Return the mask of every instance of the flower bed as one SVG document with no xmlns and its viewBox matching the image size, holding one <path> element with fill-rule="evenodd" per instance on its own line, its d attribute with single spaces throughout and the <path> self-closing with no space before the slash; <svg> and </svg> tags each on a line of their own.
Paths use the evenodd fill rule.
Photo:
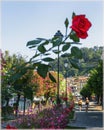
<svg viewBox="0 0 104 130">
<path fill-rule="evenodd" d="M 73 110 L 74 104 L 73 102 L 72 102 L 69 107 L 63 108 L 63 106 L 62 105 L 58 106 L 54 106 L 53 108 L 49 108 L 45 109 L 42 111 L 36 114 L 28 115 L 25 116 L 21 118 L 16 120 L 14 123 L 16 128 L 22 129 L 23 128 L 27 129 L 27 128 L 29 129 L 36 128 L 40 129 L 38 128 L 42 129 L 43 128 L 47 129 L 51 128 L 54 129 L 61 128 L 65 128 L 67 125 L 69 121 L 69 116 L 72 110 Z"/>
</svg>

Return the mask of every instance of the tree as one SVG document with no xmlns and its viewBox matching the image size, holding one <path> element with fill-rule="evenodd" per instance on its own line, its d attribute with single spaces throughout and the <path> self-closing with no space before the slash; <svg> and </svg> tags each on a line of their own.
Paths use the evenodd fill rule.
<svg viewBox="0 0 104 130">
<path fill-rule="evenodd" d="M 28 98 L 32 100 L 33 98 L 33 88 L 32 90 L 33 86 L 32 81 L 33 71 L 33 67 L 25 61 L 25 60 L 21 55 L 17 55 L 13 54 L 14 55 L 10 56 L 8 51 L 6 51 L 3 58 L 5 59 L 6 63 L 5 67 L 4 68 L 4 72 L 5 72 L 3 76 L 2 77 L 2 86 L 1 90 L 2 94 L 2 103 L 5 100 L 7 100 L 7 107 L 8 105 L 9 100 L 13 95 L 13 93 L 17 94 L 16 110 L 16 114 L 17 116 L 18 107 L 21 94 L 22 95 L 26 98 Z M 9 89 L 8 87 L 9 84 Z M 29 90 L 29 94 L 28 92 Z M 25 103 L 23 104 L 25 105 Z M 25 108 L 25 106 L 23 107 Z"/>
<path fill-rule="evenodd" d="M 1 92 L 2 104 L 3 106 L 3 103 L 6 99 L 7 104 L 6 102 L 6 106 L 8 106 L 9 100 L 13 95 L 12 94 L 14 90 L 12 84 L 11 86 L 9 81 L 10 75 L 10 73 L 9 72 L 12 67 L 15 63 L 14 60 L 16 60 L 15 54 L 13 57 L 9 55 L 9 52 L 7 51 L 6 50 L 2 56 L 5 62 L 5 64 L 2 69 L 2 73 L 1 78 L 2 78 L 1 82 L 2 80 L 1 84 L 2 88 L 1 86 Z"/>
<path fill-rule="evenodd" d="M 101 58 L 102 53 L 103 51 L 103 47 L 95 47 L 97 46 L 90 48 L 85 47 L 81 48 L 82 54 L 82 59 L 75 61 L 80 64 L 80 68 L 78 69 L 74 68 L 71 64 L 69 60 L 70 58 L 71 57 L 63 58 L 61 56 L 60 61 L 60 71 L 65 78 L 65 76 L 66 70 L 67 72 L 68 77 L 73 76 L 85 75 L 86 74 L 88 75 L 91 69 L 95 68 L 98 64 L 98 62 Z M 53 71 L 57 71 L 57 57 L 54 61 L 50 62 L 51 69 L 49 70 Z M 64 63 L 68 62 L 67 71 L 64 66 Z"/>
<path fill-rule="evenodd" d="M 98 101 L 99 105 L 101 103 L 102 105 L 103 93 L 103 64 L 102 60 L 100 60 L 98 66 L 92 70 L 90 72 L 90 76 L 87 82 L 87 87 L 91 89 L 89 90 L 92 90 L 96 95 L 98 99 Z"/>
<path fill-rule="evenodd" d="M 49 72 L 47 75 L 47 77 L 45 79 L 43 78 L 35 71 L 34 73 L 34 77 L 33 82 L 38 86 L 36 94 L 33 96 L 37 95 L 35 96 L 45 96 L 47 101 L 49 97 L 53 95 L 55 95 L 56 91 L 56 85 L 57 87 L 56 83 L 52 82 L 49 77 L 49 75 L 50 73 L 55 75 L 54 76 L 56 79 L 57 73 L 55 72 Z"/>
<path fill-rule="evenodd" d="M 24 97 L 24 114 L 25 112 L 25 104 L 26 98 L 28 98 L 32 100 L 33 100 L 33 91 L 32 87 L 34 86 L 32 81 L 33 75 L 33 67 L 29 64 L 25 62 L 26 63 L 20 64 L 16 64 L 18 65 L 14 66 L 13 71 L 11 71 L 11 75 L 10 80 L 12 85 L 14 86 L 15 92 L 17 95 L 16 111 L 16 116 L 17 114 L 18 108 L 20 97 L 22 94 Z M 27 92 L 29 91 L 30 93 Z"/>
<path fill-rule="evenodd" d="M 91 98 L 91 94 L 92 94 L 91 90 L 87 85 L 85 86 L 81 89 L 80 93 L 84 98 L 88 97 L 90 99 Z"/>
</svg>

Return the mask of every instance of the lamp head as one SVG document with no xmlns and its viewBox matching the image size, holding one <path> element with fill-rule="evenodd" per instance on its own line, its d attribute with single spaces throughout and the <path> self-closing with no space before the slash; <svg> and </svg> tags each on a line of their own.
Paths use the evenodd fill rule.
<svg viewBox="0 0 104 130">
<path fill-rule="evenodd" d="M 65 63 L 64 66 L 67 67 L 68 67 L 68 63 Z"/>
<path fill-rule="evenodd" d="M 60 31 L 59 29 L 54 36 L 55 37 L 63 37 L 63 35 Z"/>
</svg>

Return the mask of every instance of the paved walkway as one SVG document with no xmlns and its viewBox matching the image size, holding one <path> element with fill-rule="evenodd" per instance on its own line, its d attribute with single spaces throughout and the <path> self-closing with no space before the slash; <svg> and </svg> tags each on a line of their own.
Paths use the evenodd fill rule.
<svg viewBox="0 0 104 130">
<path fill-rule="evenodd" d="M 90 102 L 89 110 L 87 113 L 85 110 L 85 106 L 83 102 L 83 104 L 82 111 L 79 111 L 79 107 L 77 105 L 75 108 L 75 120 L 71 121 L 68 125 L 70 126 L 85 127 L 89 130 L 91 129 L 92 130 L 92 129 L 96 130 L 94 129 L 99 130 L 101 129 L 102 130 L 104 129 L 103 118 L 104 110 L 103 112 L 101 106 L 96 105 L 94 102 Z"/>
<path fill-rule="evenodd" d="M 82 111 L 79 111 L 79 107 L 77 105 L 75 108 L 75 120 L 71 121 L 68 125 L 70 126 L 85 127 L 88 129 L 86 130 L 104 130 L 103 118 L 104 110 L 103 112 L 101 106 L 96 105 L 94 102 L 90 102 L 90 104 L 89 111 L 87 112 L 85 112 L 85 106 L 83 102 L 83 104 Z M 1 128 L 5 128 L 6 124 L 10 122 L 5 123 L 7 122 L 4 123 L 0 125 L 3 127 Z M 11 125 L 11 122 L 10 123 Z"/>
</svg>

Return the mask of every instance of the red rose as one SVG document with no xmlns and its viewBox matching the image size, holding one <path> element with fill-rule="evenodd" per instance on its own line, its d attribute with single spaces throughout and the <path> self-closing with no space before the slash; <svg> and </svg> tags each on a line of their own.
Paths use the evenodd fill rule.
<svg viewBox="0 0 104 130">
<path fill-rule="evenodd" d="M 74 30 L 76 33 L 78 37 L 83 39 L 87 37 L 88 36 L 87 32 L 91 26 L 92 25 L 90 21 L 86 18 L 85 19 L 85 15 L 76 15 L 75 17 L 74 15 L 72 22 L 72 26 L 69 28 L 73 28 L 71 29 Z"/>
<path fill-rule="evenodd" d="M 11 126 L 8 124 L 6 127 L 6 129 L 13 129 L 11 130 L 17 129 L 15 127 Z"/>
</svg>

